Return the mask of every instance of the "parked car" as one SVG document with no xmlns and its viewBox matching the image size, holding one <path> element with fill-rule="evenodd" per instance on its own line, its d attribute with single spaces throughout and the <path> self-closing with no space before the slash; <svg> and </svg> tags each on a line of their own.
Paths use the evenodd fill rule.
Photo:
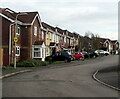
<svg viewBox="0 0 120 99">
<path fill-rule="evenodd" d="M 89 54 L 86 52 L 82 52 L 83 56 L 84 54 L 84 59 L 87 58 L 89 58 Z"/>
<path fill-rule="evenodd" d="M 67 53 L 69 52 L 64 51 L 60 51 L 52 55 L 45 58 L 45 60 L 50 62 L 59 61 L 71 62 L 71 56 Z"/>
<path fill-rule="evenodd" d="M 93 51 L 94 52 L 88 52 L 90 53 L 86 52 L 83 52 L 84 58 L 94 58 L 98 57 L 99 54 L 98 54 Z"/>
<path fill-rule="evenodd" d="M 91 58 L 95 58 L 99 56 L 99 54 L 94 52 L 89 52 L 89 57 Z"/>
<path fill-rule="evenodd" d="M 84 58 L 84 54 L 83 56 L 82 52 L 74 52 L 71 54 L 74 58 L 74 60 L 82 60 L 83 62 Z"/>
<path fill-rule="evenodd" d="M 71 59 L 71 61 L 74 61 L 74 58 L 71 54 L 71 53 L 67 51 L 69 56 Z"/>
<path fill-rule="evenodd" d="M 96 50 L 95 53 L 101 55 L 106 55 L 106 56 L 110 54 L 108 51 L 100 50 Z"/>
<path fill-rule="evenodd" d="M 104 51 L 104 55 L 107 55 L 105 56 L 110 55 L 110 52 L 106 51 Z"/>
<path fill-rule="evenodd" d="M 104 50 L 96 50 L 95 53 L 99 55 L 99 56 L 104 55 Z"/>
</svg>

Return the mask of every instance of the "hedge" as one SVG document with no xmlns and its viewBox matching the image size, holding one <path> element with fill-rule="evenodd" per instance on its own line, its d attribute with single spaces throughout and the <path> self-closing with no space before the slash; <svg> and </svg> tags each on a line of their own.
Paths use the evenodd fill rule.
<svg viewBox="0 0 120 99">
<path fill-rule="evenodd" d="M 47 64 L 47 62 L 45 62 L 38 60 L 32 59 L 28 59 L 23 61 L 17 62 L 17 67 L 31 67 L 42 66 L 46 66 Z"/>
</svg>

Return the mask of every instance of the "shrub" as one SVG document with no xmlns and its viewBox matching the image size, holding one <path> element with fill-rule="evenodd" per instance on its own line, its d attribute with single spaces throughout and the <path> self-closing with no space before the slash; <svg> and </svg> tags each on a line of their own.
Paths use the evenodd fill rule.
<svg viewBox="0 0 120 99">
<path fill-rule="evenodd" d="M 19 67 L 31 67 L 42 66 L 46 66 L 48 64 L 45 62 L 33 59 L 26 59 L 28 60 L 18 62 L 17 65 Z"/>
</svg>

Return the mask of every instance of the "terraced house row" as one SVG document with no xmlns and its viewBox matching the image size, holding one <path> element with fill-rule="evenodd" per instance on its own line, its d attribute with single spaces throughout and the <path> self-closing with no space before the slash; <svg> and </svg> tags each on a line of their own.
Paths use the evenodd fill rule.
<svg viewBox="0 0 120 99">
<path fill-rule="evenodd" d="M 46 56 L 49 56 L 51 53 L 52 48 L 56 46 L 58 49 L 59 50 L 62 48 L 67 48 L 71 51 L 73 51 L 76 45 L 77 46 L 78 44 L 79 34 L 69 32 L 68 30 L 63 30 L 57 27 L 54 27 L 47 24 L 43 22 L 41 22 L 41 20 L 40 16 L 38 12 L 24 12 L 18 13 L 8 8 L 0 8 L 0 17 L 1 21 L 0 26 L 2 31 L 1 40 L 2 42 L 0 48 L 0 55 L 1 53 L 0 61 L 1 59 L 0 64 L 3 65 L 9 65 L 13 63 L 16 56 L 17 61 L 28 59 L 30 58 L 37 59 L 44 61 Z"/>
<path fill-rule="evenodd" d="M 57 50 L 66 49 L 70 51 L 71 52 L 73 52 L 78 44 L 80 48 L 84 48 L 83 44 L 84 44 L 82 40 L 83 36 L 80 36 L 80 34 L 69 32 L 71 31 L 65 30 L 64 30 L 58 27 L 54 27 L 46 23 L 42 22 L 40 16 L 38 12 L 24 12 L 18 13 L 8 8 L 0 8 L 0 51 L 0 65 L 2 65 L 6 66 L 12 64 L 13 64 L 15 57 L 17 61 L 28 59 L 30 58 L 45 61 L 45 57 L 51 55 L 52 51 L 52 50 L 55 46 L 57 49 Z M 100 45 L 107 49 L 109 52 L 115 50 L 115 51 L 118 50 L 119 46 L 119 43 L 116 41 L 112 41 L 108 39 L 100 38 Z"/>
</svg>

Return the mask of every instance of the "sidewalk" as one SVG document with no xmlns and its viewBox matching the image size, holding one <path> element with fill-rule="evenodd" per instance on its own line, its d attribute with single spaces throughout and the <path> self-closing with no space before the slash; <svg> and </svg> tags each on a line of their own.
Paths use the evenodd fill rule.
<svg viewBox="0 0 120 99">
<path fill-rule="evenodd" d="M 27 72 L 31 72 L 31 69 L 29 68 L 22 67 L 18 67 L 15 69 L 10 69 L 8 70 L 4 69 L 0 70 L 2 71 L 2 75 L 0 75 L 0 79 L 1 79 L 12 76 L 18 74 Z"/>
<path fill-rule="evenodd" d="M 102 82 L 109 86 L 115 87 L 116 89 L 120 89 L 120 84 L 119 86 L 120 81 L 118 80 L 120 80 L 119 76 L 120 78 L 120 71 L 118 70 L 118 66 L 114 66 L 112 67 L 106 68 L 99 71 L 98 72 L 96 75 L 96 78 Z"/>
</svg>

